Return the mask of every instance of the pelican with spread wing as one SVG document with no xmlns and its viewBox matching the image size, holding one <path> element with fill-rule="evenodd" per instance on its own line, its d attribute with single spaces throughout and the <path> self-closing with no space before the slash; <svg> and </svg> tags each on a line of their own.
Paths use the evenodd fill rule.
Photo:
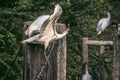
<svg viewBox="0 0 120 80">
<path fill-rule="evenodd" d="M 54 13 L 51 15 L 46 15 L 38 17 L 31 25 L 25 32 L 25 34 L 29 36 L 30 37 L 22 42 L 23 43 L 27 43 L 28 42 L 29 43 L 35 41 L 37 41 L 41 43 L 42 44 L 44 44 L 45 48 L 45 50 L 48 46 L 49 42 L 54 41 L 52 40 L 56 40 L 62 38 L 68 33 L 69 29 L 67 29 L 61 34 L 57 33 L 56 29 L 56 25 L 55 27 L 57 21 L 58 21 L 59 18 L 62 12 L 62 7 L 61 9 L 60 5 L 56 4 L 58 5 L 55 5 Z M 34 34 L 34 33 L 39 33 L 35 35 Z"/>
<path fill-rule="evenodd" d="M 59 18 L 62 12 L 62 7 L 61 9 L 60 5 L 56 4 L 58 5 L 55 5 L 54 13 L 51 15 L 46 15 L 38 17 L 31 25 L 25 32 L 26 35 L 30 37 L 29 38 L 25 40 L 22 41 L 23 44 L 28 43 L 30 43 L 36 41 L 44 45 L 44 54 L 47 61 L 49 63 L 48 59 L 45 52 L 50 42 L 54 41 L 55 40 L 61 39 L 62 38 L 68 33 L 69 29 L 67 29 L 62 33 L 61 34 L 57 33 L 56 29 L 56 25 Z"/>
</svg>

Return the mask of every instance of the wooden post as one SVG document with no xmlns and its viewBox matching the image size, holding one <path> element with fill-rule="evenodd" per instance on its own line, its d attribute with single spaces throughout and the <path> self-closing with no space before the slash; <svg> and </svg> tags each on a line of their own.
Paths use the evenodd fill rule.
<svg viewBox="0 0 120 80">
<path fill-rule="evenodd" d="M 119 48 L 119 80 L 120 78 L 120 24 L 118 24 L 118 34 L 119 46 L 118 44 Z"/>
<path fill-rule="evenodd" d="M 56 41 L 50 43 L 50 45 L 48 47 L 47 52 L 50 52 L 52 49 L 52 51 L 49 58 L 50 62 L 50 68 L 49 66 L 47 70 L 47 67 L 42 74 L 42 80 L 66 80 L 66 37 L 62 38 L 64 39 L 60 39 Z M 24 51 L 24 80 L 35 80 L 41 70 L 41 69 L 45 63 L 46 61 L 46 60 L 43 53 L 44 48 L 41 44 L 37 43 L 28 43 L 25 45 L 23 45 Z M 65 25 L 63 24 L 57 24 L 56 27 L 57 27 L 57 31 L 60 33 L 64 31 L 65 27 Z M 25 36 L 24 40 L 26 38 Z"/>
<path fill-rule="evenodd" d="M 86 63 L 88 64 L 88 38 L 83 38 L 83 45 L 82 52 L 83 64 L 87 64 Z"/>
<path fill-rule="evenodd" d="M 54 80 L 66 80 L 66 37 L 64 37 L 64 38 L 57 41 L 57 46 L 56 50 L 57 50 L 55 54 L 58 56 L 56 56 L 57 58 L 57 79 Z M 63 32 L 65 29 L 65 25 L 61 24 L 58 24 L 57 27 L 57 32 L 59 33 L 63 33 Z M 55 79 L 50 79 L 53 80 Z M 53 64 L 53 66 L 54 66 L 54 65 Z M 53 72 L 53 74 L 54 74 L 54 73 Z"/>
<path fill-rule="evenodd" d="M 88 40 L 88 38 L 83 38 L 83 43 L 82 48 L 83 46 L 82 51 L 82 60 L 83 64 L 87 63 L 88 65 L 88 45 L 101 46 L 108 45 L 112 46 L 113 45 L 113 41 L 102 41 L 92 40 Z"/>
<path fill-rule="evenodd" d="M 104 63 L 103 58 L 104 60 L 104 54 L 105 50 L 104 46 L 109 45 L 109 46 L 113 46 L 113 41 L 105 41 L 99 40 L 101 41 L 95 40 L 88 40 L 88 38 L 83 38 L 82 52 L 82 64 L 83 62 L 82 71 L 83 69 L 82 74 L 86 71 L 84 71 L 85 65 L 83 64 L 87 64 L 88 66 L 88 46 L 100 46 L 100 57 L 99 55 L 100 59 L 101 64 L 100 62 L 99 75 L 99 80 L 103 80 L 104 78 L 103 74 L 104 76 L 104 70 L 103 72 L 104 67 Z M 101 65 L 102 65 L 102 66 L 101 67 Z"/>
<path fill-rule="evenodd" d="M 113 63 L 113 80 L 120 80 L 119 77 L 120 72 L 119 71 L 119 64 L 120 52 L 119 47 L 118 34 L 118 28 L 117 30 L 118 26 L 116 22 L 115 25 L 113 25 L 114 30 L 113 35 L 113 44 L 114 50 Z"/>
<path fill-rule="evenodd" d="M 105 47 L 104 46 L 100 46 L 100 47 L 99 60 L 100 60 L 99 63 L 99 74 L 98 77 L 99 75 L 99 80 L 104 80 L 104 59 Z"/>
<path fill-rule="evenodd" d="M 82 69 L 82 74 L 84 74 L 86 69 L 85 70 L 86 64 L 88 68 L 88 38 L 83 38 L 83 43 L 82 48 L 83 46 L 82 51 L 82 64 L 83 62 Z M 82 76 L 81 77 L 82 79 Z"/>
</svg>

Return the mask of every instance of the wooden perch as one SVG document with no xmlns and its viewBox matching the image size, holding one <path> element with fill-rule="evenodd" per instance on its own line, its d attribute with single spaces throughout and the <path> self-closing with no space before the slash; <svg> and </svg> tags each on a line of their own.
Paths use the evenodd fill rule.
<svg viewBox="0 0 120 80">
<path fill-rule="evenodd" d="M 83 46 L 82 51 L 83 63 L 88 63 L 88 47 L 89 45 L 100 46 L 110 45 L 111 47 L 113 45 L 113 41 L 104 41 L 92 40 L 88 40 L 88 38 L 83 38 Z"/>
<path fill-rule="evenodd" d="M 44 71 L 42 74 L 42 80 L 66 80 L 66 37 L 62 37 L 64 38 L 58 40 L 51 43 L 50 44 L 48 47 L 47 51 L 48 53 L 51 49 L 52 48 L 53 48 L 51 54 L 49 58 L 51 67 L 47 67 L 49 68 L 45 70 Z M 25 55 L 24 53 L 24 79 L 22 80 L 35 80 L 35 79 L 38 75 L 42 67 L 45 63 L 46 60 L 43 53 L 43 47 L 37 42 L 34 42 L 26 44 L 23 48 L 24 50 Z M 65 25 L 63 24 L 57 24 L 56 27 L 58 32 L 61 33 L 66 29 Z M 25 35 L 24 34 L 24 39 L 28 38 Z M 31 42 L 34 39 L 29 38 Z M 33 37 L 37 37 L 40 35 L 37 35 Z"/>
</svg>

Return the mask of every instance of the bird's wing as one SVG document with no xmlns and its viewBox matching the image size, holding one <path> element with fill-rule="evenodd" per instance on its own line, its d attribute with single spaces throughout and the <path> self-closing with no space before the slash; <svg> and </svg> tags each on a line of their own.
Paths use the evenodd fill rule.
<svg viewBox="0 0 120 80">
<path fill-rule="evenodd" d="M 96 30 L 98 32 L 104 30 L 109 24 L 108 18 L 104 18 L 100 19 L 100 21 L 98 23 Z"/>
<path fill-rule="evenodd" d="M 28 31 L 29 37 L 30 37 L 35 34 L 37 33 L 41 34 L 45 29 L 46 28 L 54 27 L 49 25 L 56 23 L 54 22 L 58 22 L 57 21 L 62 12 L 62 8 L 57 4 L 58 5 L 55 5 L 54 13 L 50 16 L 51 15 L 44 15 L 39 17 L 32 23 L 28 29 Z"/>
<path fill-rule="evenodd" d="M 39 17 L 30 25 L 30 26 L 28 30 L 29 34 L 29 36 L 33 35 L 33 32 L 38 31 L 39 33 L 40 29 L 41 31 L 42 25 L 50 16 L 48 15 L 44 15 Z"/>
<path fill-rule="evenodd" d="M 37 18 L 35 22 L 33 25 L 37 24 L 37 27 L 34 28 L 33 26 L 34 30 L 35 31 L 32 31 L 35 35 L 37 31 L 37 34 L 39 31 L 39 34 L 42 34 L 46 28 L 46 30 L 49 28 L 53 27 L 53 26 L 57 21 L 62 12 L 62 8 L 57 4 L 58 5 L 55 5 L 54 13 L 52 15 L 48 16 L 49 15 L 45 16 L 39 18 L 38 16 L 38 20 Z M 41 21 L 42 19 L 42 22 L 39 21 Z M 45 20 L 43 20 L 43 19 L 44 19 Z M 39 22 L 40 22 L 40 23 L 39 24 Z M 41 23 L 43 24 L 40 24 Z M 31 24 L 31 26 L 32 26 L 32 25 Z M 38 27 L 38 25 L 39 25 L 39 26 Z"/>
<path fill-rule="evenodd" d="M 25 43 L 28 43 L 38 40 L 40 36 L 40 34 L 38 34 L 36 35 L 31 37 L 22 41 L 23 45 Z"/>
<path fill-rule="evenodd" d="M 103 25 L 103 30 L 106 29 L 107 26 L 108 28 L 110 21 L 108 18 L 106 18 L 102 21 L 104 22 Z"/>
<path fill-rule="evenodd" d="M 58 4 L 56 4 L 54 9 L 54 13 L 49 17 L 48 21 L 48 26 L 45 28 L 49 28 L 54 26 L 49 26 L 49 25 L 54 24 L 56 23 L 60 16 L 62 12 L 62 9 L 60 5 Z"/>
<path fill-rule="evenodd" d="M 96 30 L 97 32 L 101 31 L 102 27 L 101 28 L 103 20 L 102 18 L 98 23 Z"/>
</svg>

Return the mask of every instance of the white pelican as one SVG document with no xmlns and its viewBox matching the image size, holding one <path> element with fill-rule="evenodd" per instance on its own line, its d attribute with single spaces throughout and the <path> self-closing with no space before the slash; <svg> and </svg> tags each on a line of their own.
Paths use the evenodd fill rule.
<svg viewBox="0 0 120 80">
<path fill-rule="evenodd" d="M 57 40 L 64 37 L 67 33 L 68 33 L 69 29 L 67 29 L 61 34 L 57 33 L 56 28 L 56 23 L 60 16 L 62 12 L 62 9 L 58 4 L 56 5 L 55 6 L 54 12 L 51 16 L 47 15 L 43 16 L 36 19 L 26 31 L 25 30 L 26 35 L 29 35 L 29 38 L 23 41 L 22 42 L 22 43 L 26 43 L 29 42 L 29 43 L 34 41 L 38 41 L 40 43 L 44 45 L 44 51 L 45 57 L 47 60 L 48 61 L 47 57 L 46 56 L 45 52 L 48 46 L 51 41 Z M 39 32 L 39 34 L 32 36 L 35 31 Z"/>
<path fill-rule="evenodd" d="M 107 18 L 103 18 L 99 20 L 96 30 L 98 35 L 102 33 L 101 32 L 105 30 L 107 26 L 108 27 L 109 26 L 111 17 L 110 14 L 109 10 L 107 13 L 108 18 L 107 16 Z"/>
<path fill-rule="evenodd" d="M 89 74 L 88 70 L 88 66 L 89 65 L 85 64 L 85 71 L 86 71 L 82 78 L 82 80 L 92 80 L 92 76 Z"/>
<path fill-rule="evenodd" d="M 56 26 L 55 26 L 57 21 L 60 16 L 62 12 L 62 8 L 57 4 L 58 5 L 55 5 L 54 13 L 49 17 L 49 15 L 45 15 L 38 18 L 33 22 L 29 28 L 29 30 L 28 28 L 25 32 L 27 36 L 28 34 L 30 38 L 27 39 L 21 42 L 23 43 L 36 41 L 40 41 L 39 42 L 44 44 L 45 46 L 45 50 L 47 48 L 50 41 L 56 40 L 62 38 L 68 33 L 69 29 L 65 30 L 62 34 L 57 33 L 56 30 Z M 31 38 L 31 36 L 34 31 L 39 31 L 40 34 L 32 36 Z"/>
</svg>

